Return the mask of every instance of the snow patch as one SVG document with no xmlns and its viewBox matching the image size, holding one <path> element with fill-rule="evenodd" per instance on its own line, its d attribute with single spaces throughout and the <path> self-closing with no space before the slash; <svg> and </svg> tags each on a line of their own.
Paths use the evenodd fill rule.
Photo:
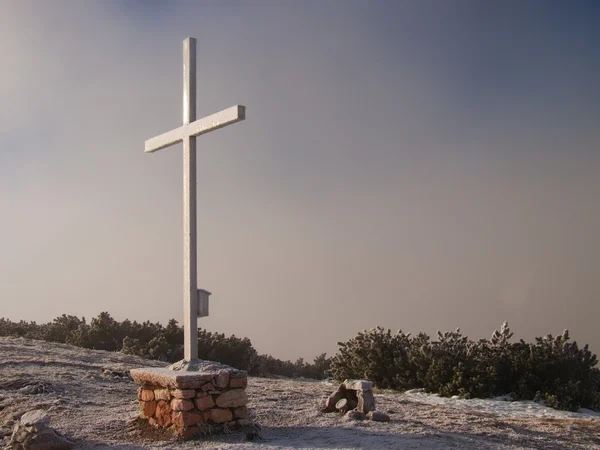
<svg viewBox="0 0 600 450">
<path fill-rule="evenodd" d="M 600 413 L 587 409 L 583 408 L 576 412 L 562 411 L 551 408 L 542 404 L 531 401 L 512 401 L 510 395 L 506 395 L 488 399 L 460 399 L 457 395 L 449 398 L 439 396 L 438 394 L 426 393 L 421 389 L 415 389 L 404 392 L 403 396 L 408 400 L 415 402 L 431 405 L 485 412 L 493 415 L 517 418 L 523 417 L 552 418 L 560 419 L 590 417 L 600 417 Z"/>
</svg>

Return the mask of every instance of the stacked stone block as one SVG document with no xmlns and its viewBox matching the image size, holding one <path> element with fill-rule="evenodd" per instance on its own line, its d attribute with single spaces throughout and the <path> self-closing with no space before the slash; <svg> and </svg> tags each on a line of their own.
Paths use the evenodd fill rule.
<svg viewBox="0 0 600 450">
<path fill-rule="evenodd" d="M 355 409 L 361 413 L 366 414 L 376 409 L 374 396 L 372 390 L 373 385 L 372 381 L 362 380 L 346 379 L 327 399 L 323 408 L 323 412 L 333 412 L 337 410 L 336 403 L 342 399 L 346 399 L 346 403 L 345 410 L 347 411 Z"/>
<path fill-rule="evenodd" d="M 131 373 L 133 380 L 142 385 L 138 390 L 140 417 L 157 427 L 174 429 L 180 436 L 189 437 L 195 434 L 211 432 L 222 429 L 225 424 L 229 428 L 249 425 L 247 404 L 248 400 L 246 392 L 247 380 L 246 372 L 231 368 L 221 369 L 215 371 L 195 372 L 177 372 L 167 369 L 133 369 Z"/>
</svg>

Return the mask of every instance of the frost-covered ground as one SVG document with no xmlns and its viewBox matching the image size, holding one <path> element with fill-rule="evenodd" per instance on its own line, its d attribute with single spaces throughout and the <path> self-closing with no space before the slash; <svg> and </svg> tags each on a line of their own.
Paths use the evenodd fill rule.
<svg viewBox="0 0 600 450">
<path fill-rule="evenodd" d="M 86 350 L 59 344 L 13 338 L 0 338 L 0 433 L 7 435 L 15 419 L 28 410 L 39 408 L 46 409 L 52 418 L 51 425 L 76 443 L 76 449 L 112 448 L 126 450 L 162 448 L 175 449 L 207 448 L 229 450 L 247 449 L 266 450 L 303 448 L 316 449 L 600 449 L 600 416 L 592 412 L 574 413 L 556 411 L 530 402 L 511 402 L 500 400 L 470 400 L 446 399 L 416 391 L 410 391 L 402 394 L 389 391 L 377 391 L 375 395 L 378 409 L 390 414 L 390 423 L 363 422 L 345 422 L 336 414 L 321 414 L 317 406 L 335 387 L 332 383 L 304 380 L 250 378 L 248 389 L 253 420 L 262 426 L 263 441 L 245 441 L 246 433 L 239 432 L 226 436 L 211 436 L 195 441 L 184 442 L 169 440 L 163 435 L 150 433 L 135 420 L 137 414 L 136 385 L 117 373 L 135 367 L 163 366 L 163 364 L 117 353 Z"/>
</svg>

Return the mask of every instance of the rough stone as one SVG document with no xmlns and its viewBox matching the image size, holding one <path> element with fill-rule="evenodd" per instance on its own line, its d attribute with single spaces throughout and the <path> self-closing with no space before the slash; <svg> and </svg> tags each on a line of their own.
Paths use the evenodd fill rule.
<svg viewBox="0 0 600 450">
<path fill-rule="evenodd" d="M 156 410 L 154 416 L 157 424 L 161 427 L 167 427 L 171 425 L 172 421 L 172 410 L 169 403 L 163 400 L 162 400 L 157 403 Z"/>
<path fill-rule="evenodd" d="M 197 412 L 189 411 L 174 411 L 172 414 L 172 421 L 173 425 L 177 428 L 181 428 L 190 426 L 195 425 L 203 421 L 203 415 Z"/>
<path fill-rule="evenodd" d="M 247 426 L 251 424 L 250 420 L 246 419 L 238 419 L 237 422 L 239 426 Z"/>
<path fill-rule="evenodd" d="M 159 400 L 169 401 L 171 398 L 169 389 L 161 388 L 154 390 L 154 399 Z"/>
<path fill-rule="evenodd" d="M 74 444 L 52 428 L 46 428 L 35 435 L 29 440 L 27 440 L 22 443 L 24 449 L 39 450 L 64 450 L 72 448 Z"/>
<path fill-rule="evenodd" d="M 174 389 L 170 391 L 170 393 L 173 398 L 182 399 L 192 398 L 196 395 L 196 391 L 194 389 L 182 390 L 178 389 Z"/>
<path fill-rule="evenodd" d="M 157 404 L 157 402 L 155 401 L 139 401 L 140 413 L 141 417 L 144 418 L 149 418 L 153 416 L 155 412 Z"/>
<path fill-rule="evenodd" d="M 215 379 L 214 383 L 217 388 L 227 388 L 229 384 L 229 381 L 230 377 L 228 372 L 223 371 L 218 374 L 215 378 Z"/>
<path fill-rule="evenodd" d="M 143 385 L 163 386 L 170 389 L 194 389 L 212 380 L 216 373 L 214 372 L 194 372 L 170 370 L 167 368 L 140 368 L 138 369 L 131 369 L 130 374 L 133 380 L 137 383 Z"/>
<path fill-rule="evenodd" d="M 336 403 L 340 400 L 346 397 L 346 389 L 344 385 L 345 384 L 341 384 L 327 399 L 323 408 L 323 412 L 336 412 Z"/>
<path fill-rule="evenodd" d="M 246 406 L 242 406 L 234 409 L 233 412 L 234 418 L 239 419 L 244 419 L 248 417 L 248 409 Z"/>
<path fill-rule="evenodd" d="M 209 410 L 210 414 L 210 420 L 217 424 L 229 422 L 233 419 L 233 415 L 229 409 L 214 408 L 214 409 Z"/>
<path fill-rule="evenodd" d="M 204 396 L 206 397 L 196 398 L 195 401 L 196 407 L 201 411 L 211 408 L 215 406 L 215 404 L 211 396 Z"/>
<path fill-rule="evenodd" d="M 241 370 L 238 370 L 230 372 L 230 377 L 231 379 L 236 378 L 246 378 L 247 376 L 247 371 Z"/>
<path fill-rule="evenodd" d="M 365 419 L 366 415 L 363 413 L 359 411 L 355 410 L 352 410 L 347 412 L 344 416 L 344 420 L 361 420 Z"/>
<path fill-rule="evenodd" d="M 345 399 L 346 403 L 345 407 L 339 410 L 342 413 L 355 409 L 365 414 L 376 409 L 375 404 L 375 399 L 372 390 L 372 382 L 364 380 L 355 380 L 347 379 L 330 395 L 322 409 L 323 412 L 333 412 L 337 410 L 336 405 L 340 400 Z"/>
<path fill-rule="evenodd" d="M 154 391 L 150 389 L 139 388 L 138 391 L 138 399 L 144 401 L 153 401 L 154 399 Z"/>
<path fill-rule="evenodd" d="M 29 411 L 22 415 L 20 419 L 20 424 L 29 427 L 33 427 L 38 430 L 44 429 L 48 426 L 50 422 L 50 418 L 44 410 L 39 409 L 37 410 Z"/>
<path fill-rule="evenodd" d="M 201 387 L 202 391 L 208 392 L 209 391 L 213 391 L 215 388 L 212 382 L 210 382 L 205 384 Z"/>
<path fill-rule="evenodd" d="M 194 405 L 193 401 L 188 399 L 176 399 L 178 398 L 171 400 L 171 409 L 175 411 L 188 411 L 192 409 L 193 409 Z"/>
<path fill-rule="evenodd" d="M 183 359 L 168 366 L 165 370 L 182 373 L 210 373 L 214 376 L 219 373 L 224 371 L 229 373 L 234 377 L 246 376 L 246 371 L 239 370 L 225 364 L 214 361 L 197 359 L 190 361 Z"/>
<path fill-rule="evenodd" d="M 390 417 L 386 414 L 382 412 L 378 411 L 371 411 L 367 413 L 366 417 L 371 420 L 379 422 L 388 422 L 390 421 Z"/>
<path fill-rule="evenodd" d="M 371 390 L 357 392 L 358 400 L 357 409 L 362 412 L 366 414 L 371 411 L 373 411 L 376 409 L 375 405 L 375 401 L 373 393 Z"/>
<path fill-rule="evenodd" d="M 198 426 L 190 426 L 192 427 L 187 427 L 178 432 L 182 438 L 190 438 L 199 433 L 202 431 L 202 428 Z"/>
<path fill-rule="evenodd" d="M 347 390 L 364 391 L 372 390 L 374 384 L 370 381 L 362 380 L 346 379 L 343 384 Z"/>
<path fill-rule="evenodd" d="M 229 387 L 232 388 L 246 388 L 247 386 L 247 377 L 242 377 L 244 378 L 231 378 L 229 382 Z"/>
<path fill-rule="evenodd" d="M 15 424 L 8 444 L 5 448 L 9 449 L 54 450 L 62 450 L 70 449 L 74 444 L 67 439 L 61 434 L 49 426 L 50 418 L 44 410 L 35 410 L 25 413 Z"/>
<path fill-rule="evenodd" d="M 222 408 L 226 408 L 244 406 L 247 404 L 248 400 L 245 390 L 241 389 L 234 389 L 224 393 L 220 395 L 216 398 L 216 405 Z"/>
<path fill-rule="evenodd" d="M 11 438 L 10 442 L 13 443 L 24 442 L 29 436 L 35 432 L 35 430 L 28 427 L 21 426 L 17 421 L 13 429 Z"/>
<path fill-rule="evenodd" d="M 346 396 L 345 397 L 347 401 L 347 407 L 349 410 L 354 409 L 357 407 L 358 403 L 357 393 L 358 391 L 351 390 L 347 390 L 346 392 Z"/>
<path fill-rule="evenodd" d="M 222 428 L 214 425 L 223 425 L 223 431 L 227 432 L 227 427 L 235 427 L 249 423 L 249 414 L 246 405 L 248 399 L 245 389 L 248 383 L 247 373 L 216 363 L 202 361 L 193 363 L 197 366 L 175 364 L 169 369 L 132 369 L 131 374 L 134 381 L 141 384 L 138 394 L 139 399 L 153 399 L 140 401 L 140 416 L 156 427 L 174 429 L 180 437 L 190 437 L 201 432 L 213 432 Z"/>
<path fill-rule="evenodd" d="M 174 419 L 178 419 L 178 417 L 175 417 L 175 414 L 178 414 L 174 412 L 173 415 L 172 419 L 173 423 L 172 426 L 179 435 L 182 435 L 183 431 L 188 427 L 184 427 L 182 419 L 177 422 L 173 421 Z"/>
</svg>

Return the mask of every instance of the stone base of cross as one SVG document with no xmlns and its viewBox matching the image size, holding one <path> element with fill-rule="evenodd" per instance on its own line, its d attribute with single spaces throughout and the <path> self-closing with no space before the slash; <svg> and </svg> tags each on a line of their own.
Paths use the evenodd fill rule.
<svg viewBox="0 0 600 450">
<path fill-rule="evenodd" d="M 153 427 L 174 430 L 179 437 L 186 438 L 208 433 L 222 432 L 229 433 L 234 428 L 241 428 L 251 425 L 247 406 L 248 400 L 246 389 L 248 381 L 246 372 L 218 363 L 207 361 L 194 361 L 194 371 L 181 372 L 182 368 L 143 368 L 130 370 L 132 379 L 141 386 L 138 389 L 139 413 L 141 418 L 148 421 Z"/>
<path fill-rule="evenodd" d="M 184 294 L 184 360 L 191 364 L 184 365 L 181 369 L 191 368 L 196 365 L 192 363 L 198 359 L 198 329 L 197 318 L 208 316 L 208 300 L 210 293 L 197 287 L 197 241 L 196 218 L 196 137 L 245 119 L 245 106 L 237 105 L 198 120 L 196 120 L 196 39 L 190 37 L 183 41 L 183 125 L 177 128 L 145 141 L 145 152 L 152 152 L 183 142 L 183 194 Z"/>
</svg>

